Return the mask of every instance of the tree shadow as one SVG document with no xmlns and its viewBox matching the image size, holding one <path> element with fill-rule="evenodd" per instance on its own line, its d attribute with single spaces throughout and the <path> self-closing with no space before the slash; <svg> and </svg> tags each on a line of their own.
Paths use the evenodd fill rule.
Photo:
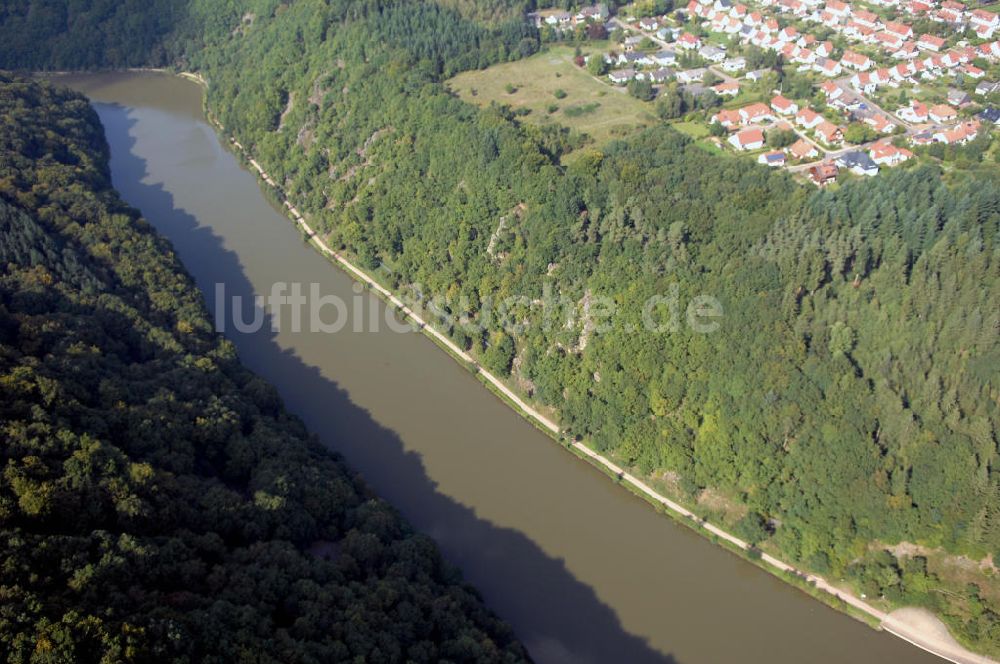
<svg viewBox="0 0 1000 664">
<path fill-rule="evenodd" d="M 613 609 L 602 602 L 591 587 L 575 578 L 562 561 L 546 554 L 534 541 L 516 529 L 501 527 L 477 516 L 473 509 L 442 493 L 426 470 L 419 454 L 406 450 L 398 434 L 377 422 L 370 412 L 353 402 L 346 390 L 322 374 L 321 368 L 304 362 L 293 349 L 282 349 L 267 319 L 258 333 L 230 335 L 245 363 L 277 387 L 291 412 L 297 414 L 325 445 L 342 455 L 350 466 L 418 528 L 433 525 L 434 536 L 447 559 L 462 569 L 466 579 L 481 591 L 488 606 L 514 627 L 515 633 L 537 661 L 558 663 L 613 662 L 672 664 L 676 658 L 653 649 L 646 640 L 626 632 Z M 250 307 L 255 291 L 239 256 L 225 247 L 224 239 L 175 204 L 174 197 L 162 184 L 145 183 L 149 171 L 146 159 L 135 152 L 136 139 L 132 136 L 137 120 L 125 105 L 96 103 L 111 149 L 114 186 L 171 242 L 202 290 L 210 312 L 215 306 L 214 283 L 226 283 L 226 299 L 242 295 L 246 322 L 254 317 Z"/>
</svg>

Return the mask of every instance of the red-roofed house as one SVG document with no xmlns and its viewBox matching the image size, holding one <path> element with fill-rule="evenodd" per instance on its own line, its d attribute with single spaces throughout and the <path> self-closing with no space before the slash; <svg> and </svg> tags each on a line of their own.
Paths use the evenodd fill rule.
<svg viewBox="0 0 1000 664">
<path fill-rule="evenodd" d="M 985 75 L 985 71 L 971 64 L 965 64 L 962 68 L 963 73 L 973 79 L 977 80 L 983 78 Z"/>
<path fill-rule="evenodd" d="M 769 107 L 761 102 L 756 102 L 743 107 L 738 110 L 742 123 L 746 124 L 770 121 L 775 120 Z"/>
<path fill-rule="evenodd" d="M 790 146 L 788 149 L 789 154 L 795 159 L 802 160 L 818 156 L 819 152 L 817 148 L 804 139 L 800 139 Z"/>
<path fill-rule="evenodd" d="M 989 29 L 991 37 L 993 31 L 1000 26 L 1000 16 L 992 12 L 981 9 L 977 9 L 971 12 L 970 21 L 974 28 L 981 27 Z"/>
<path fill-rule="evenodd" d="M 734 96 L 738 94 L 740 90 L 740 84 L 736 81 L 731 81 L 725 82 L 716 85 L 712 88 L 715 92 L 717 94 L 721 96 Z"/>
<path fill-rule="evenodd" d="M 870 29 L 874 29 L 880 24 L 880 20 L 877 14 L 863 9 L 852 11 L 852 18 L 854 22 Z"/>
<path fill-rule="evenodd" d="M 946 104 L 939 104 L 929 108 L 928 116 L 933 122 L 941 124 L 955 120 L 957 117 L 957 111 L 952 107 Z"/>
<path fill-rule="evenodd" d="M 843 66 L 852 68 L 859 71 L 865 71 L 872 67 L 873 63 L 869 57 L 849 50 L 844 52 L 840 62 Z"/>
<path fill-rule="evenodd" d="M 749 128 L 738 132 L 732 135 L 727 141 L 737 150 L 744 151 L 759 149 L 764 146 L 764 134 L 762 129 L 758 128 Z"/>
<path fill-rule="evenodd" d="M 819 186 L 824 186 L 831 182 L 836 180 L 839 172 L 837 165 L 831 162 L 825 162 L 809 168 L 809 176 L 812 181 Z"/>
<path fill-rule="evenodd" d="M 828 101 L 833 101 L 842 95 L 843 91 L 837 84 L 832 81 L 824 81 L 820 86 L 821 89 Z"/>
<path fill-rule="evenodd" d="M 924 34 L 917 41 L 917 46 L 919 49 L 937 52 L 945 46 L 945 39 L 934 35 Z"/>
<path fill-rule="evenodd" d="M 933 140 L 946 144 L 962 144 L 967 143 L 972 140 L 978 135 L 979 125 L 978 121 L 971 121 L 960 124 L 954 128 L 939 130 L 933 134 Z"/>
<path fill-rule="evenodd" d="M 913 153 L 905 148 L 898 148 L 891 143 L 887 138 L 874 144 L 870 150 L 869 155 L 876 164 L 880 165 L 893 166 L 903 162 L 913 157 Z"/>
<path fill-rule="evenodd" d="M 877 44 L 884 49 L 890 52 L 895 52 L 902 46 L 903 40 L 900 36 L 887 31 L 883 31 L 876 34 L 874 38 Z"/>
<path fill-rule="evenodd" d="M 850 80 L 851 86 L 863 94 L 870 94 L 876 91 L 877 87 L 878 87 L 877 82 L 873 76 L 867 72 L 859 72 L 854 74 Z"/>
<path fill-rule="evenodd" d="M 926 105 L 917 101 L 911 101 L 910 105 L 897 109 L 896 114 L 899 118 L 909 122 L 918 123 L 926 122 L 928 118 L 928 109 Z"/>
<path fill-rule="evenodd" d="M 845 18 L 851 14 L 851 6 L 839 0 L 827 0 L 825 7 L 825 11 L 830 13 L 840 18 Z"/>
<path fill-rule="evenodd" d="M 771 98 L 770 105 L 773 110 L 782 115 L 793 115 L 798 112 L 798 105 L 794 102 L 780 95 Z"/>
<path fill-rule="evenodd" d="M 732 129 L 740 124 L 742 119 L 738 111 L 723 109 L 713 115 L 710 121 L 712 123 L 717 123 L 728 129 Z"/>
<path fill-rule="evenodd" d="M 701 48 L 702 44 L 701 39 L 690 33 L 686 32 L 677 37 L 677 47 L 687 50 L 693 50 Z"/>
<path fill-rule="evenodd" d="M 843 133 L 841 128 L 828 121 L 824 120 L 815 128 L 815 133 L 822 141 L 828 145 L 837 145 L 843 142 Z"/>
<path fill-rule="evenodd" d="M 839 62 L 833 59 L 827 59 L 822 64 L 814 65 L 813 68 L 819 71 L 823 75 L 827 77 L 835 77 L 840 75 L 843 70 Z"/>
<path fill-rule="evenodd" d="M 822 116 L 812 109 L 808 108 L 802 108 L 796 115 L 795 122 L 800 126 L 807 129 L 811 129 L 820 125 L 824 120 Z"/>
<path fill-rule="evenodd" d="M 896 125 L 885 116 L 880 114 L 876 114 L 863 119 L 863 122 L 874 128 L 874 129 L 880 133 L 890 133 L 895 130 Z"/>
<path fill-rule="evenodd" d="M 904 40 L 912 38 L 914 33 L 911 26 L 895 21 L 890 21 L 885 23 L 885 31 L 896 35 Z"/>
</svg>

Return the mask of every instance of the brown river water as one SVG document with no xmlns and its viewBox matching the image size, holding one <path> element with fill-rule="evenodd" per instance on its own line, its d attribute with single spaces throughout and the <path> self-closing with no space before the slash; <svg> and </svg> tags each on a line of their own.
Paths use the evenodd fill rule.
<svg viewBox="0 0 1000 664">
<path fill-rule="evenodd" d="M 488 605 L 510 624 L 538 662 L 683 663 L 937 663 L 943 661 L 837 612 L 663 516 L 537 431 L 423 335 L 355 325 L 353 319 L 341 332 L 330 334 L 271 330 L 243 334 L 227 328 L 245 364 L 277 386 L 286 403 L 326 445 L 336 450 L 417 528 L 433 537 L 446 555 L 480 591 Z M 226 148 L 202 115 L 202 90 L 192 82 L 158 73 L 121 73 L 57 78 L 92 98 L 107 132 L 115 187 L 172 243 L 214 312 L 218 284 L 224 284 L 226 297 L 267 295 L 275 282 L 318 284 L 322 295 L 339 295 L 347 303 L 364 305 L 363 317 L 385 314 L 382 301 L 356 290 L 351 279 L 308 246 L 294 226 L 263 197 L 256 180 Z"/>
</svg>

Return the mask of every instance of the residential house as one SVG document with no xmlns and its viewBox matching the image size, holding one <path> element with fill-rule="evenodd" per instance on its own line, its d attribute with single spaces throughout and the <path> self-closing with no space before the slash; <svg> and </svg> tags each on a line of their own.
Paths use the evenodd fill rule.
<svg viewBox="0 0 1000 664">
<path fill-rule="evenodd" d="M 965 64 L 961 69 L 963 74 L 974 80 L 981 80 L 985 75 L 985 71 L 982 69 L 970 63 L 971 64 Z"/>
<path fill-rule="evenodd" d="M 759 81 L 770 70 L 764 69 L 758 69 L 746 73 L 744 78 L 753 82 Z"/>
<path fill-rule="evenodd" d="M 975 87 L 975 92 L 977 95 L 984 96 L 1000 91 L 1000 82 L 992 81 L 982 81 Z"/>
<path fill-rule="evenodd" d="M 676 52 L 671 50 L 662 50 L 652 55 L 652 59 L 659 65 L 664 66 L 673 66 L 676 62 L 677 59 Z"/>
<path fill-rule="evenodd" d="M 775 151 L 771 152 L 762 153 L 758 158 L 758 163 L 772 167 L 780 167 L 785 165 L 786 161 L 786 156 L 784 152 L 780 151 Z"/>
<path fill-rule="evenodd" d="M 555 27 L 567 27 L 571 24 L 573 17 L 572 15 L 566 12 L 559 12 L 546 17 L 545 22 L 547 25 Z"/>
<path fill-rule="evenodd" d="M 833 59 L 825 59 L 819 58 L 813 66 L 814 69 L 826 77 L 836 77 L 841 75 L 843 70 L 840 62 Z"/>
<path fill-rule="evenodd" d="M 622 85 L 627 83 L 636 76 L 636 71 L 631 68 L 616 70 L 609 73 L 609 78 L 613 84 Z"/>
<path fill-rule="evenodd" d="M 702 42 L 699 38 L 692 34 L 684 31 L 676 41 L 677 47 L 686 50 L 696 50 L 701 48 Z"/>
<path fill-rule="evenodd" d="M 713 45 L 708 45 L 699 49 L 698 53 L 704 59 L 714 63 L 720 63 L 725 60 L 726 54 L 725 50 Z"/>
<path fill-rule="evenodd" d="M 933 140 L 947 145 L 958 144 L 964 144 L 974 139 L 978 135 L 979 125 L 978 121 L 975 120 L 962 123 L 950 129 L 940 129 L 933 134 Z"/>
<path fill-rule="evenodd" d="M 627 52 L 635 51 L 646 38 L 645 37 L 638 35 L 633 35 L 625 39 L 623 43 L 623 49 Z"/>
<path fill-rule="evenodd" d="M 878 86 L 875 77 L 867 72 L 859 72 L 854 74 L 850 80 L 851 86 L 863 94 L 870 94 L 876 91 Z"/>
<path fill-rule="evenodd" d="M 887 139 L 874 143 L 869 152 L 869 156 L 874 163 L 881 166 L 893 166 L 906 161 L 914 156 L 912 152 L 904 148 L 899 148 L 895 146 Z"/>
<path fill-rule="evenodd" d="M 809 142 L 800 138 L 788 148 L 789 155 L 798 160 L 803 160 L 815 157 L 819 155 L 819 152 L 817 148 Z"/>
<path fill-rule="evenodd" d="M 916 123 L 922 123 L 928 121 L 928 107 L 923 103 L 913 100 L 910 105 L 897 109 L 895 115 L 907 122 Z"/>
<path fill-rule="evenodd" d="M 825 81 L 819 86 L 828 101 L 832 101 L 843 95 L 843 90 L 837 84 L 832 81 Z"/>
<path fill-rule="evenodd" d="M 884 27 L 886 32 L 890 33 L 897 36 L 903 40 L 907 40 L 912 38 L 914 34 L 911 26 L 895 21 L 887 21 Z"/>
<path fill-rule="evenodd" d="M 840 62 L 842 66 L 849 67 L 858 71 L 866 71 L 872 67 L 873 63 L 869 57 L 865 55 L 857 53 L 853 51 L 846 50 L 843 55 Z"/>
<path fill-rule="evenodd" d="M 836 164 L 829 162 L 824 162 L 811 167 L 808 172 L 810 179 L 819 186 L 824 186 L 836 180 L 839 173 L 839 169 Z"/>
<path fill-rule="evenodd" d="M 649 17 L 640 19 L 638 25 L 640 29 L 648 32 L 652 32 L 656 31 L 659 27 L 658 21 L 655 18 Z"/>
<path fill-rule="evenodd" d="M 1000 17 L 995 13 L 982 9 L 976 9 L 971 12 L 970 17 L 970 24 L 980 38 L 987 39 L 991 38 L 996 29 L 1000 26 Z"/>
<path fill-rule="evenodd" d="M 1000 109 L 993 107 L 988 107 L 976 116 L 979 120 L 995 125 L 1000 125 Z"/>
<path fill-rule="evenodd" d="M 892 58 L 900 60 L 911 60 L 919 56 L 919 51 L 916 43 L 912 41 L 906 41 L 894 52 L 892 54 Z"/>
<path fill-rule="evenodd" d="M 745 151 L 760 149 L 764 146 L 764 133 L 762 129 L 758 128 L 748 128 L 731 135 L 728 141 L 736 150 Z"/>
<path fill-rule="evenodd" d="M 773 110 L 781 115 L 793 115 L 797 113 L 799 109 L 796 103 L 780 95 L 777 95 L 770 100 L 770 105 Z"/>
<path fill-rule="evenodd" d="M 609 18 L 610 14 L 607 4 L 601 3 L 600 4 L 583 7 L 576 15 L 577 21 L 585 21 L 604 22 Z"/>
<path fill-rule="evenodd" d="M 669 68 L 661 67 L 649 73 L 648 77 L 651 82 L 660 84 L 668 81 L 674 77 L 674 71 Z"/>
<path fill-rule="evenodd" d="M 845 18 L 851 15 L 852 11 L 850 5 L 839 0 L 827 0 L 825 7 L 825 11 L 841 19 Z"/>
<path fill-rule="evenodd" d="M 678 72 L 677 72 L 676 77 L 677 81 L 682 84 L 700 83 L 704 78 L 708 70 L 705 68 L 697 68 Z"/>
<path fill-rule="evenodd" d="M 885 115 L 879 114 L 873 114 L 863 119 L 862 121 L 872 127 L 878 132 L 884 134 L 893 132 L 896 128 L 896 124 L 889 120 Z"/>
<path fill-rule="evenodd" d="M 867 153 L 860 151 L 850 151 L 837 158 L 837 165 L 858 175 L 874 176 L 878 174 L 879 167 Z"/>
<path fill-rule="evenodd" d="M 853 22 L 869 29 L 873 30 L 881 26 L 881 22 L 877 14 L 863 9 L 853 10 L 851 16 Z"/>
<path fill-rule="evenodd" d="M 928 114 L 929 119 L 937 124 L 941 124 L 955 120 L 957 117 L 957 111 L 952 107 L 946 104 L 937 104 L 929 109 Z"/>
<path fill-rule="evenodd" d="M 828 121 L 824 120 L 815 128 L 815 133 L 826 145 L 838 145 L 843 142 L 843 133 L 841 128 Z"/>
<path fill-rule="evenodd" d="M 738 82 L 734 81 L 728 81 L 716 85 L 712 88 L 715 93 L 721 96 L 735 96 L 739 94 L 740 86 Z"/>
<path fill-rule="evenodd" d="M 948 91 L 946 99 L 948 104 L 962 108 L 968 105 L 972 102 L 971 96 L 962 90 L 953 88 Z"/>
<path fill-rule="evenodd" d="M 887 52 L 896 52 L 902 47 L 904 40 L 896 34 L 886 31 L 885 31 L 874 34 L 875 43 Z"/>
<path fill-rule="evenodd" d="M 729 73 L 734 73 L 742 70 L 746 68 L 746 61 L 744 57 L 740 56 L 741 57 L 731 58 L 724 61 L 721 66 L 723 70 Z"/>
<path fill-rule="evenodd" d="M 811 108 L 803 108 L 798 111 L 795 120 L 798 125 L 806 129 L 813 129 L 817 127 L 825 121 L 823 117 Z"/>
<path fill-rule="evenodd" d="M 746 124 L 767 122 L 775 120 L 768 106 L 760 102 L 756 102 L 738 109 L 741 119 L 742 124 Z"/>
<path fill-rule="evenodd" d="M 923 34 L 917 41 L 917 47 L 920 49 L 934 52 L 938 52 L 945 46 L 945 39 L 932 34 Z"/>
<path fill-rule="evenodd" d="M 711 117 L 710 123 L 717 123 L 727 129 L 731 129 L 739 126 L 742 121 L 742 118 L 737 110 L 722 109 Z"/>
</svg>

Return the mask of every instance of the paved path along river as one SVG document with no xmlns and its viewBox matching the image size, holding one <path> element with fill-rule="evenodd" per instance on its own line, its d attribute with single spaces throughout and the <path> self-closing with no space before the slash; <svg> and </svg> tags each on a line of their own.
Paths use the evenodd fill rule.
<svg viewBox="0 0 1000 664">
<path fill-rule="evenodd" d="M 327 445 L 335 449 L 418 528 L 436 538 L 445 553 L 482 592 L 489 605 L 511 623 L 538 662 L 886 662 L 940 662 L 937 658 L 832 610 L 661 515 L 558 446 L 505 405 L 424 336 L 354 323 L 385 318 L 385 304 L 356 285 L 304 242 L 300 233 L 263 199 L 253 175 L 242 169 L 201 116 L 200 89 L 192 83 L 164 75 L 117 74 L 76 77 L 70 82 L 92 96 L 108 132 L 115 186 L 173 243 L 213 309 L 222 283 L 227 299 L 269 293 L 274 282 L 313 284 L 351 304 L 351 322 L 338 334 L 294 333 L 286 323 L 278 333 L 266 325 L 257 333 L 231 335 L 246 363 L 277 386 L 287 403 Z"/>
</svg>

